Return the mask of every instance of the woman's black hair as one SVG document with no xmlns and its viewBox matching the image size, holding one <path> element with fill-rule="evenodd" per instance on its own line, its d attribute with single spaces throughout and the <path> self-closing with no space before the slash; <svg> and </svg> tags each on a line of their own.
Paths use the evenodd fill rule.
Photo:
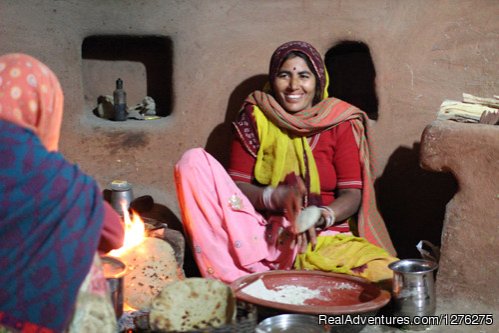
<svg viewBox="0 0 499 333">
<path fill-rule="evenodd" d="M 322 100 L 323 93 L 320 89 L 320 80 L 317 73 L 316 72 L 314 67 L 308 56 L 303 53 L 299 51 L 292 51 L 286 55 L 283 59 L 281 63 L 281 67 L 283 63 L 289 59 L 293 58 L 298 57 L 302 58 L 306 63 L 309 68 L 312 72 L 316 80 L 315 97 L 314 95 L 313 104 L 314 105 L 318 103 Z"/>
</svg>

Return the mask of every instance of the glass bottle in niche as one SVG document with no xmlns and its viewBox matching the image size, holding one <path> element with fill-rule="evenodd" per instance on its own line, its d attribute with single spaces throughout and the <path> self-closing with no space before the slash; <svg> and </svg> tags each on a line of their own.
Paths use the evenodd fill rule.
<svg viewBox="0 0 499 333">
<path fill-rule="evenodd" d="M 116 81 L 116 88 L 113 93 L 114 105 L 114 120 L 117 121 L 124 121 L 128 118 L 127 117 L 126 92 L 124 91 L 123 86 L 123 82 L 119 77 Z"/>
</svg>

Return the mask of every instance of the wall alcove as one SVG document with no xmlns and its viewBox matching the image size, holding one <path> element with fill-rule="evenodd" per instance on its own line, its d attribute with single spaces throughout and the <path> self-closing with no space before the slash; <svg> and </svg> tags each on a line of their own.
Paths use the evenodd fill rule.
<svg viewBox="0 0 499 333">
<path fill-rule="evenodd" d="M 330 81 L 328 90 L 329 96 L 336 97 L 352 104 L 366 112 L 369 118 L 373 120 L 378 120 L 378 98 L 376 93 L 375 84 L 376 73 L 374 64 L 372 60 L 369 48 L 365 43 L 356 41 L 341 41 L 326 52 L 325 59 L 325 63 L 329 76 Z"/>
<path fill-rule="evenodd" d="M 149 96 L 153 98 L 156 104 L 156 112 L 158 116 L 165 117 L 171 114 L 173 100 L 172 75 L 173 69 L 172 52 L 172 42 L 170 38 L 165 36 L 99 35 L 85 37 L 82 44 L 82 71 L 85 108 L 92 109 L 96 107 L 98 95 L 112 95 L 116 80 L 120 77 L 124 82 L 124 88 L 127 93 L 127 104 L 132 106 L 142 101 L 145 96 Z"/>
</svg>

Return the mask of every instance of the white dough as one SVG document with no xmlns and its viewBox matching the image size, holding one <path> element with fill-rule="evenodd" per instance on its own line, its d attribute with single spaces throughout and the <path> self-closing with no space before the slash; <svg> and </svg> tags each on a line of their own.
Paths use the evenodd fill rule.
<svg viewBox="0 0 499 333">
<path fill-rule="evenodd" d="M 303 232 L 314 226 L 317 223 L 321 216 L 321 209 L 316 206 L 309 206 L 302 210 L 296 220 L 294 231 L 296 235 Z"/>
</svg>

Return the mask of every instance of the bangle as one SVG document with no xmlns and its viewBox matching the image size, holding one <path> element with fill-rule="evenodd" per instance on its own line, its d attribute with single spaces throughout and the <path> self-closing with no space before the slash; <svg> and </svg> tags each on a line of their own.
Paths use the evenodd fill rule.
<svg viewBox="0 0 499 333">
<path fill-rule="evenodd" d="M 324 226 L 323 229 L 326 229 L 330 227 L 334 224 L 335 220 L 335 213 L 333 209 L 331 207 L 327 206 L 320 206 L 321 209 L 325 210 L 329 213 L 325 220 Z"/>
<path fill-rule="evenodd" d="M 274 188 L 270 186 L 265 187 L 265 188 L 262 193 L 262 200 L 264 207 L 268 210 L 275 210 L 275 208 L 271 200 L 272 193 L 274 192 Z"/>
</svg>

